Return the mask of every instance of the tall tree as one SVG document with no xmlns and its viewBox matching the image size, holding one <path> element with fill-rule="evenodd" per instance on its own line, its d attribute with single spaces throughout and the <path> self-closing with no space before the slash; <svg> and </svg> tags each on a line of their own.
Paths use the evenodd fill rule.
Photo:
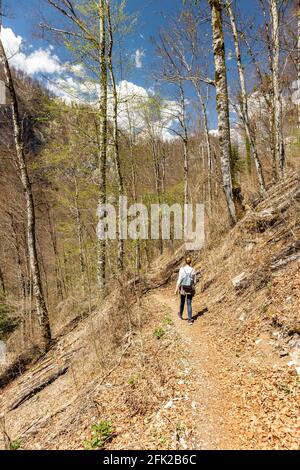
<svg viewBox="0 0 300 470">
<path fill-rule="evenodd" d="M 297 13 L 298 17 L 298 32 L 297 51 L 297 88 L 298 96 L 297 94 L 298 102 L 298 131 L 300 134 L 300 0 L 298 0 L 298 9 Z"/>
<path fill-rule="evenodd" d="M 109 36 L 108 59 L 108 66 L 113 103 L 113 113 L 112 117 L 113 135 L 114 158 L 115 162 L 119 197 L 124 196 L 124 182 L 121 168 L 120 155 L 118 120 L 118 96 L 115 76 L 113 64 L 114 35 L 113 30 L 111 10 L 109 1 L 107 0 L 107 8 L 108 28 Z M 117 266 L 120 273 L 124 270 L 124 241 L 120 232 L 121 214 L 118 215 L 119 222 L 117 232 L 118 245 Z"/>
<path fill-rule="evenodd" d="M 99 54 L 100 76 L 99 109 L 99 145 L 100 143 L 99 154 L 100 184 L 99 191 L 99 204 L 103 206 L 106 204 L 106 176 L 107 154 L 107 138 L 108 122 L 107 111 L 108 95 L 107 91 L 108 79 L 107 54 L 106 27 L 107 6 L 105 0 L 99 0 L 98 6 L 99 10 L 99 24 L 100 28 L 99 43 Z M 100 297 L 104 298 L 106 291 L 106 239 L 98 240 L 98 284 Z"/>
<path fill-rule="evenodd" d="M 35 207 L 32 189 L 32 185 L 29 177 L 24 148 L 18 102 L 14 84 L 9 64 L 2 41 L 2 25 L 1 25 L 0 48 L 0 60 L 3 66 L 4 71 L 5 83 L 9 93 L 11 102 L 11 107 L 13 126 L 13 134 L 19 174 L 23 189 L 26 202 L 27 226 L 27 238 L 29 258 L 33 287 L 33 293 L 36 301 L 37 313 L 42 334 L 43 346 L 46 351 L 49 347 L 51 342 L 51 332 L 49 318 L 43 291 L 36 242 L 36 220 Z"/>
<path fill-rule="evenodd" d="M 185 205 L 189 203 L 189 182 L 190 176 L 189 172 L 190 162 L 188 135 L 188 131 L 185 86 L 185 82 L 191 77 L 187 77 L 186 70 L 186 66 L 181 59 L 181 55 L 173 35 L 172 36 L 173 31 L 162 31 L 160 35 L 160 41 L 157 45 L 157 51 L 163 62 L 163 73 L 161 79 L 175 86 L 178 90 L 178 112 L 174 114 L 174 118 L 179 124 L 179 130 L 178 132 L 171 129 L 181 140 L 183 148 L 183 171 L 184 187 L 183 196 Z"/>
<path fill-rule="evenodd" d="M 216 95 L 218 118 L 218 124 L 221 159 L 221 164 L 223 183 L 223 187 L 225 194 L 230 220 L 233 225 L 237 222 L 236 208 L 234 202 L 232 177 L 231 172 L 231 139 L 230 130 L 229 107 L 226 64 L 225 59 L 225 48 L 223 27 L 222 4 L 220 0 L 209 0 L 209 4 L 211 8 L 211 16 L 213 36 L 213 43 L 215 67 L 215 77 Z"/>
<path fill-rule="evenodd" d="M 85 58 L 82 58 L 83 50 L 86 54 L 86 64 L 87 68 L 91 74 L 96 74 L 97 78 L 99 93 L 99 104 L 97 113 L 98 145 L 99 185 L 99 206 L 105 206 L 107 199 L 107 177 L 106 173 L 107 167 L 108 127 L 108 65 L 107 22 L 108 0 L 87 0 L 84 2 L 79 2 L 68 0 L 64 0 L 60 3 L 54 0 L 47 0 L 49 4 L 63 15 L 70 23 L 72 27 L 68 30 L 63 30 L 55 28 L 46 24 L 41 25 L 47 29 L 66 38 L 68 45 L 70 38 L 74 38 L 75 42 L 72 52 L 76 55 L 84 62 Z M 102 298 L 106 295 L 106 239 L 98 239 L 97 244 L 97 267 L 98 289 L 99 297 Z M 89 23 L 95 20 L 97 21 L 97 25 Z"/>
<path fill-rule="evenodd" d="M 207 107 L 202 94 L 199 80 L 195 77 L 193 81 L 196 92 L 200 106 L 202 110 L 204 129 L 205 135 L 205 139 L 207 154 L 207 167 L 208 195 L 209 209 L 210 215 L 212 212 L 212 204 L 213 200 L 212 181 L 213 165 L 212 152 L 212 148 L 209 130 L 208 119 Z"/>
<path fill-rule="evenodd" d="M 284 175 L 285 165 L 285 150 L 283 134 L 282 119 L 282 98 L 280 80 L 280 25 L 278 4 L 278 0 L 269 0 L 272 32 L 272 59 L 273 63 L 272 72 L 273 97 L 274 101 L 274 115 L 275 131 L 276 153 L 277 164 L 282 177 Z"/>
<path fill-rule="evenodd" d="M 173 78 L 177 75 L 181 80 L 182 86 L 184 81 L 191 81 L 194 87 L 199 103 L 202 114 L 204 127 L 207 164 L 207 187 L 209 211 L 211 212 L 212 206 L 212 150 L 209 130 L 207 109 L 201 85 L 204 83 L 207 89 L 207 101 L 209 95 L 208 90 L 208 86 L 215 86 L 214 81 L 203 76 L 203 69 L 208 68 L 203 65 L 204 49 L 205 47 L 201 41 L 201 47 L 200 49 L 199 32 L 199 27 L 204 21 L 202 17 L 195 16 L 189 8 L 183 10 L 175 20 L 173 26 L 169 31 L 164 33 L 161 38 L 164 42 L 162 52 L 167 53 L 167 45 L 171 51 L 169 61 L 173 67 L 176 65 L 176 73 Z M 187 128 L 184 121 L 181 127 L 183 128 L 182 137 L 184 144 L 184 155 L 188 155 L 188 139 Z M 189 159 L 184 158 L 186 168 L 185 175 L 188 176 Z M 203 152 L 203 147 L 201 144 L 201 154 L 203 154 L 203 172 L 205 172 L 205 158 Z M 185 187 L 185 194 L 188 195 L 188 178 L 186 178 Z M 181 107 L 185 112 L 185 101 L 181 100 L 180 99 Z M 181 86 L 183 93 L 185 89 Z M 181 89 L 179 94 L 182 96 Z"/>
<path fill-rule="evenodd" d="M 273 78 L 273 59 L 272 42 L 269 22 L 265 5 L 264 0 L 259 0 L 261 7 L 264 20 L 264 25 L 263 30 L 264 34 L 263 41 L 266 45 L 267 49 L 269 69 L 271 78 L 265 75 L 259 60 L 258 55 L 252 48 L 248 38 L 244 33 L 241 37 L 245 43 L 247 50 L 252 62 L 255 67 L 257 75 L 260 81 L 260 85 L 263 90 L 262 97 L 265 102 L 268 113 L 268 130 L 269 134 L 270 150 L 272 161 L 272 178 L 274 183 L 277 181 L 278 177 L 276 151 L 274 109 L 274 88 L 272 84 Z M 267 88 L 266 85 L 266 77 L 267 79 Z"/>
<path fill-rule="evenodd" d="M 234 13 L 233 12 L 231 1 L 227 0 L 227 7 L 231 24 L 232 32 L 234 41 L 236 58 L 239 76 L 240 85 L 241 91 L 240 108 L 240 112 L 242 120 L 255 164 L 257 174 L 261 193 L 264 195 L 266 194 L 266 190 L 264 177 L 262 167 L 261 161 L 259 157 L 255 139 L 255 135 L 251 128 L 248 105 L 248 98 L 246 88 L 246 83 L 245 79 L 244 66 L 242 62 L 242 57 L 239 36 Z"/>
</svg>

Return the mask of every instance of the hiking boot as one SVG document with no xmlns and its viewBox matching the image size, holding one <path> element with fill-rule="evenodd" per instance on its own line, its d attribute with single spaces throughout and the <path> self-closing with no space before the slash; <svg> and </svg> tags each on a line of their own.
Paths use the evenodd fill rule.
<svg viewBox="0 0 300 470">
<path fill-rule="evenodd" d="M 188 323 L 190 325 L 192 325 L 194 322 L 194 320 L 189 320 Z"/>
<path fill-rule="evenodd" d="M 184 320 L 183 319 L 181 315 L 179 311 L 178 313 L 178 317 L 180 320 Z"/>
</svg>

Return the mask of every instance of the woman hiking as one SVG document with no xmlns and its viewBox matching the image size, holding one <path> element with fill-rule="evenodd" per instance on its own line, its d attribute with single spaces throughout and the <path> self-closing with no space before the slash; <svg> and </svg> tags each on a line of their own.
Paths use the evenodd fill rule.
<svg viewBox="0 0 300 470">
<path fill-rule="evenodd" d="M 183 319 L 183 315 L 185 304 L 187 301 L 188 318 L 188 322 L 191 326 L 194 321 L 192 315 L 192 300 L 195 294 L 196 276 L 196 271 L 192 267 L 192 259 L 188 256 L 185 260 L 185 266 L 180 268 L 179 275 L 176 287 L 175 294 L 176 296 L 180 291 L 180 299 L 181 297 L 180 306 L 180 310 L 178 315 L 181 320 Z"/>
</svg>

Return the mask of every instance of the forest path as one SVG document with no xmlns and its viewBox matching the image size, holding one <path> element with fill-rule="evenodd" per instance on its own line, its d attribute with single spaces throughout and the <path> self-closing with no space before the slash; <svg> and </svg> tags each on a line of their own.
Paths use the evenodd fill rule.
<svg viewBox="0 0 300 470">
<path fill-rule="evenodd" d="M 216 341 L 214 339 L 216 332 L 211 324 L 209 312 L 197 297 L 193 304 L 193 314 L 195 321 L 192 326 L 188 324 L 186 309 L 184 315 L 184 320 L 178 319 L 179 297 L 174 295 L 174 287 L 166 287 L 151 292 L 149 296 L 153 306 L 164 316 L 173 320 L 176 330 L 184 345 L 186 352 L 182 359 L 187 371 L 187 379 L 193 382 L 194 395 L 190 399 L 193 405 L 191 411 L 193 415 L 191 419 L 194 424 L 191 441 L 192 446 L 196 449 L 208 450 L 229 449 L 239 449 L 243 446 L 240 438 L 242 431 L 242 418 L 239 414 L 240 403 L 236 394 L 231 393 L 231 385 L 230 368 L 227 364 L 228 360 L 217 347 Z"/>
</svg>

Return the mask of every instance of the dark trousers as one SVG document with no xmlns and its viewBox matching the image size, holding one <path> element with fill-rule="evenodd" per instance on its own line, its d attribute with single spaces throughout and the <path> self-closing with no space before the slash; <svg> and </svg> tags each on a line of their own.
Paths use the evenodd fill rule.
<svg viewBox="0 0 300 470">
<path fill-rule="evenodd" d="M 180 310 L 180 315 L 182 318 L 183 314 L 185 305 L 185 301 L 187 302 L 188 318 L 190 320 L 192 320 L 192 302 L 193 296 L 189 294 L 185 295 L 181 295 Z"/>
</svg>

